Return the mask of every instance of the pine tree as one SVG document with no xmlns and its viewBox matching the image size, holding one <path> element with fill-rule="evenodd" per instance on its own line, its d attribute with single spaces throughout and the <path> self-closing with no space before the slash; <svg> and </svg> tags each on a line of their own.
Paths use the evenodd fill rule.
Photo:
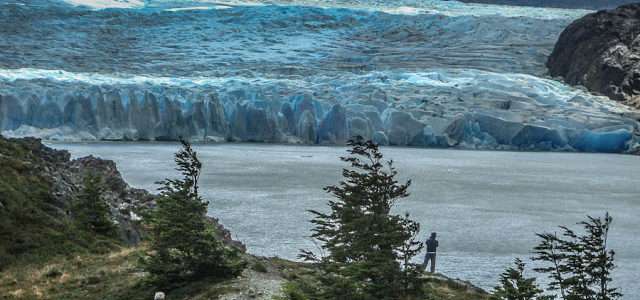
<svg viewBox="0 0 640 300">
<path fill-rule="evenodd" d="M 83 179 L 83 185 L 77 197 L 72 202 L 70 209 L 73 217 L 81 224 L 88 229 L 97 233 L 105 235 L 111 235 L 115 233 L 116 227 L 112 220 L 109 219 L 110 211 L 110 207 L 102 197 L 105 189 L 102 181 L 102 177 L 97 173 L 93 172 L 88 172 Z"/>
<path fill-rule="evenodd" d="M 611 271 L 616 268 L 613 262 L 615 254 L 615 250 L 607 250 L 607 239 L 610 226 L 612 222 L 612 217 L 606 212 L 604 219 L 596 218 L 588 216 L 588 221 L 577 223 L 585 228 L 586 234 L 578 237 L 579 243 L 583 245 L 583 260 L 585 264 L 585 272 L 588 278 L 587 284 L 595 290 L 595 299 L 604 300 L 609 300 L 618 298 L 622 296 L 616 288 L 612 288 L 608 285 L 612 280 L 611 275 Z"/>
<path fill-rule="evenodd" d="M 420 241 L 416 239 L 420 230 L 420 224 L 409 219 L 409 213 L 405 212 L 405 217 L 401 221 L 405 236 L 408 237 L 404 242 L 400 250 L 400 252 L 403 262 L 402 266 L 404 290 L 404 297 L 409 299 L 409 295 L 420 295 L 422 292 L 422 285 L 419 281 L 419 277 L 422 272 L 423 266 L 418 264 L 411 263 L 411 259 L 420 253 L 425 245 Z"/>
<path fill-rule="evenodd" d="M 535 278 L 524 278 L 524 271 L 525 263 L 521 261 L 518 257 L 515 261 L 515 268 L 508 268 L 500 277 L 500 283 L 501 285 L 494 287 L 494 293 L 488 298 L 491 300 L 500 300 L 504 299 L 509 300 L 517 300 L 552 299 L 551 297 L 539 296 L 544 291 L 537 287 Z"/>
<path fill-rule="evenodd" d="M 533 260 L 546 261 L 551 266 L 535 268 L 534 270 L 541 273 L 546 273 L 551 280 L 548 289 L 551 291 L 555 291 L 559 292 L 562 299 L 571 299 L 566 290 L 565 275 L 569 272 L 564 263 L 565 252 L 561 250 L 561 240 L 556 233 L 544 233 L 536 235 L 542 239 L 540 244 L 534 248 L 534 252 L 537 256 L 533 258 Z"/>
<path fill-rule="evenodd" d="M 321 248 L 327 252 L 326 256 L 319 258 L 309 251 L 302 250 L 300 258 L 317 261 L 322 272 L 317 279 L 321 284 L 320 293 L 316 298 L 345 299 L 396 299 L 406 294 L 409 289 L 409 283 L 416 281 L 419 266 L 409 263 L 409 259 L 419 251 L 415 237 L 419 230 L 419 224 L 408 219 L 408 214 L 403 217 L 389 213 L 397 200 L 409 196 L 407 190 L 411 183 L 398 184 L 395 178 L 397 174 L 390 160 L 386 164 L 386 168 L 381 160 L 382 156 L 377 147 L 372 141 L 364 142 L 359 137 L 357 141 L 349 141 L 348 145 L 352 147 L 348 152 L 350 156 L 341 158 L 342 161 L 349 163 L 351 167 L 342 171 L 345 180 L 336 185 L 324 189 L 336 199 L 329 201 L 331 211 L 327 214 L 314 210 L 309 211 L 316 217 L 311 221 L 315 225 L 312 236 L 322 243 Z"/>
<path fill-rule="evenodd" d="M 612 288 L 608 285 L 612 280 L 610 276 L 615 266 L 613 262 L 615 254 L 614 250 L 607 250 L 607 238 L 612 219 L 607 212 L 604 219 L 588 216 L 588 221 L 579 222 L 585 233 L 581 235 L 564 226 L 559 226 L 563 231 L 562 236 L 552 233 L 537 234 L 543 241 L 533 250 L 536 255 L 533 260 L 546 261 L 550 266 L 533 269 L 539 272 L 548 274 L 551 281 L 549 285 L 550 289 L 559 291 L 562 298 L 568 300 L 609 300 L 616 299 L 622 296 L 616 288 Z"/>
<path fill-rule="evenodd" d="M 152 254 L 142 260 L 144 268 L 153 275 L 152 280 L 167 287 L 176 286 L 187 280 L 200 276 L 211 276 L 222 277 L 238 275 L 244 267 L 245 262 L 238 258 L 237 250 L 225 247 L 220 241 L 212 224 L 206 221 L 205 217 L 207 210 L 208 202 L 202 200 L 198 193 L 198 181 L 202 165 L 194 151 L 186 140 L 181 139 L 182 148 L 175 156 L 175 161 L 178 165 L 177 169 L 183 175 L 183 179 L 167 179 L 157 183 L 163 185 L 159 188 L 160 194 L 156 199 L 157 207 L 145 215 L 143 220 L 151 229 L 151 246 Z"/>
</svg>

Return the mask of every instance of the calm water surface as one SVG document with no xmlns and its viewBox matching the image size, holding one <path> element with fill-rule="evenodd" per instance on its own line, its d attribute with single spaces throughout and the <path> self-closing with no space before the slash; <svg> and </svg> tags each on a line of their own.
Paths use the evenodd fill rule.
<svg viewBox="0 0 640 300">
<path fill-rule="evenodd" d="M 390 147 L 381 149 L 385 157 L 393 159 L 401 179 L 412 179 L 409 198 L 399 201 L 395 209 L 396 213 L 410 212 L 411 218 L 420 222 L 424 239 L 432 231 L 437 231 L 440 244 L 436 270 L 450 276 L 468 280 L 487 289 L 496 284 L 498 275 L 518 257 L 528 260 L 531 250 L 538 243 L 535 232 L 554 231 L 557 225 L 571 225 L 584 219 L 587 213 L 598 217 L 608 210 L 614 218 L 609 244 L 616 252 L 615 283 L 621 287 L 626 299 L 640 299 L 640 281 L 637 276 L 640 264 L 640 178 L 637 174 L 640 166 L 640 157 L 624 155 L 561 153 L 444 150 Z M 311 229 L 309 209 L 326 210 L 330 196 L 321 188 L 337 183 L 341 178 L 341 170 L 345 165 L 338 158 L 346 154 L 345 147 L 300 146 L 256 144 L 195 144 L 195 148 L 204 164 L 200 187 L 203 198 L 210 202 L 209 214 L 219 218 L 232 232 L 235 238 L 245 243 L 250 253 L 295 259 L 301 248 L 310 250 L 317 249 L 308 237 Z M 95 143 L 50 143 L 55 148 L 69 150 L 74 158 L 91 155 L 115 161 L 124 178 L 131 186 L 153 191 L 158 187 L 153 183 L 167 177 L 176 177 L 172 155 L 179 147 L 175 143 L 115 142 Z"/>
</svg>

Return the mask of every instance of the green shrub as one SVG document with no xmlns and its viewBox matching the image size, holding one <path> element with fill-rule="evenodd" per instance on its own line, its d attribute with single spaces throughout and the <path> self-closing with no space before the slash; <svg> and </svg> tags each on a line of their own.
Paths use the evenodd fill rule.
<svg viewBox="0 0 640 300">
<path fill-rule="evenodd" d="M 304 279 L 295 279 L 284 283 L 281 289 L 283 296 L 278 297 L 274 297 L 274 299 L 279 300 L 295 300 L 316 299 L 320 299 L 320 292 L 317 285 L 308 280 Z"/>
<path fill-rule="evenodd" d="M 175 180 L 167 179 L 161 182 L 160 194 L 156 199 L 157 207 L 147 213 L 144 217 L 144 223 L 151 228 L 150 233 L 152 254 L 142 260 L 142 267 L 151 274 L 150 280 L 154 283 L 162 285 L 166 288 L 177 287 L 192 279 L 204 276 L 225 277 L 238 275 L 244 268 L 246 263 L 238 257 L 237 249 L 225 247 L 219 239 L 212 224 L 205 220 L 208 203 L 202 200 L 198 193 L 198 181 L 202 164 L 188 142 L 181 139 L 182 148 L 175 156 L 175 161 L 184 179 Z"/>
<path fill-rule="evenodd" d="M 520 259 L 516 259 L 515 262 L 516 267 L 507 269 L 500 277 L 500 285 L 495 287 L 493 294 L 488 298 L 491 300 L 499 300 L 506 299 L 528 300 L 543 299 L 539 296 L 543 291 L 537 287 L 535 283 L 536 279 L 534 278 L 525 278 L 523 273 L 525 264 Z"/>
<path fill-rule="evenodd" d="M 71 211 L 74 218 L 86 228 L 97 233 L 105 235 L 114 235 L 116 232 L 116 225 L 109 219 L 110 211 L 110 207 L 103 198 L 103 194 L 105 189 L 101 175 L 93 172 L 89 172 L 85 176 L 81 190 L 77 198 L 73 200 L 71 207 Z"/>
<path fill-rule="evenodd" d="M 50 278 L 56 278 L 61 276 L 62 274 L 62 273 L 59 269 L 55 269 L 55 268 L 48 271 L 44 274 L 45 277 Z"/>
<path fill-rule="evenodd" d="M 262 273 L 266 273 L 268 271 L 266 267 L 260 262 L 255 262 L 251 267 L 252 270 Z"/>
</svg>

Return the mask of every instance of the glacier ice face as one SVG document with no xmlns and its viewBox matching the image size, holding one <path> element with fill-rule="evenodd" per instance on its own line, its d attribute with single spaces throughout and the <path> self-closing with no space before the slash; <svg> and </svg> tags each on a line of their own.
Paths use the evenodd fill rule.
<svg viewBox="0 0 640 300">
<path fill-rule="evenodd" d="M 383 144 L 437 147 L 456 147 L 489 149 L 556 150 L 610 152 L 630 151 L 638 142 L 639 114 L 604 97 L 594 96 L 551 80 L 523 74 L 505 74 L 474 70 L 445 69 L 422 73 L 369 73 L 360 75 L 349 73 L 327 80 L 318 77 L 316 84 L 286 80 L 259 81 L 255 83 L 229 78 L 187 88 L 151 82 L 140 84 L 66 82 L 52 80 L 49 88 L 43 88 L 50 79 L 6 81 L 0 93 L 0 117 L 5 135 L 16 136 L 35 134 L 48 139 L 173 140 L 180 136 L 203 141 L 239 141 L 341 144 L 350 138 L 359 135 Z"/>
<path fill-rule="evenodd" d="M 167 11 L 178 2 L 156 2 L 141 9 L 90 10 L 82 7 L 0 4 L 0 15 L 8 26 L 0 27 L 0 129 L 8 136 L 34 135 L 49 139 L 74 140 L 174 140 L 181 136 L 199 141 L 242 141 L 323 144 L 341 144 L 357 134 L 385 145 L 495 149 L 630 152 L 638 145 L 638 112 L 545 77 L 545 60 L 562 28 L 585 11 L 516 9 L 438 1 L 395 1 L 410 8 L 397 10 L 387 2 L 340 1 L 341 9 L 332 1 L 290 1 L 291 6 L 276 5 L 242 6 L 228 5 L 226 9 Z"/>
</svg>

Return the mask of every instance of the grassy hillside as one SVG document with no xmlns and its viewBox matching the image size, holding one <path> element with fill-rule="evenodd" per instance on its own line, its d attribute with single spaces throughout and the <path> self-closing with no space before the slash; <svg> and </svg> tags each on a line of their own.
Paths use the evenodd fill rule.
<svg viewBox="0 0 640 300">
<path fill-rule="evenodd" d="M 250 263 L 240 277 L 224 280 L 209 278 L 203 278 L 178 289 L 168 291 L 146 284 L 144 279 L 148 275 L 139 268 L 137 262 L 147 251 L 146 247 L 135 248 L 123 247 L 105 255 L 93 254 L 84 254 L 71 257 L 60 257 L 40 265 L 12 266 L 5 270 L 0 278 L 0 294 L 10 299 L 152 299 L 156 291 L 164 291 L 170 299 L 304 299 L 284 296 L 292 294 L 291 284 L 283 284 L 304 278 L 318 270 L 312 265 L 275 258 L 266 258 L 249 255 L 242 257 Z M 428 295 L 425 299 L 474 300 L 486 299 L 487 294 L 463 282 L 438 275 L 424 277 L 426 291 Z"/>
<path fill-rule="evenodd" d="M 59 257 L 43 264 L 33 264 L 22 266 L 12 266 L 6 269 L 0 279 L 0 294 L 9 299 L 153 299 L 155 292 L 162 289 L 146 284 L 143 279 L 147 274 L 138 268 L 138 260 L 145 253 L 146 248 L 123 247 L 106 254 L 83 254 L 70 257 Z M 192 283 L 182 288 L 167 292 L 171 299 L 211 299 L 229 290 L 226 286 L 227 282 L 206 278 L 200 281 Z"/>
<path fill-rule="evenodd" d="M 12 264 L 35 263 L 47 260 L 54 257 L 83 253 L 107 252 L 121 242 L 114 238 L 97 237 L 93 234 L 82 229 L 70 218 L 66 214 L 56 201 L 51 192 L 51 183 L 45 175 L 46 171 L 53 166 L 34 154 L 26 143 L 19 141 L 13 141 L 0 137 L 0 272 Z"/>
</svg>

